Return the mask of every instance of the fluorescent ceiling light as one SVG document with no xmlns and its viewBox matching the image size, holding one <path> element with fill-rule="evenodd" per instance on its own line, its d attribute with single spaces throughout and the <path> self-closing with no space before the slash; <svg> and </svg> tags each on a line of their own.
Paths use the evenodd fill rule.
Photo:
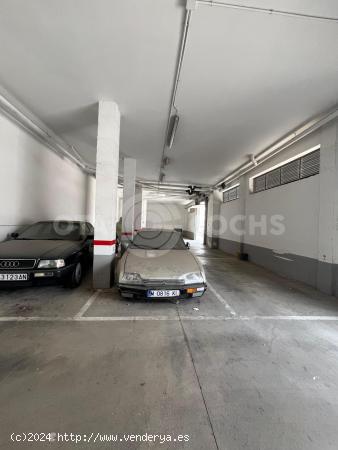
<svg viewBox="0 0 338 450">
<path fill-rule="evenodd" d="M 168 134 L 167 139 L 167 146 L 171 149 L 173 145 L 177 129 L 179 121 L 179 116 L 176 114 L 171 117 L 170 122 Z"/>
</svg>

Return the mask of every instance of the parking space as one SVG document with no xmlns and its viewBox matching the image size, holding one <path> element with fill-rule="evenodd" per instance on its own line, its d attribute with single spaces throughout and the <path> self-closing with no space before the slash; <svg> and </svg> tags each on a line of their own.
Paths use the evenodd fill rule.
<svg viewBox="0 0 338 450">
<path fill-rule="evenodd" d="M 92 432 L 105 434 L 157 432 L 174 436 L 180 434 L 189 435 L 189 442 L 180 444 L 182 448 L 203 449 L 207 448 L 230 449 L 245 448 L 265 450 L 302 450 L 335 449 L 338 396 L 338 373 L 336 331 L 338 320 L 338 305 L 336 299 L 321 294 L 303 285 L 279 278 L 250 263 L 238 261 L 215 250 L 206 250 L 194 243 L 192 249 L 205 266 L 209 285 L 206 295 L 199 299 L 162 301 L 128 300 L 120 298 L 116 289 L 92 291 L 88 280 L 80 289 L 69 292 L 59 287 L 5 291 L 1 293 L 0 339 L 1 344 L 0 396 L 7 405 L 7 414 L 0 417 L 0 429 L 19 431 L 74 432 L 88 437 Z M 0 445 L 4 448 L 9 444 L 9 433 L 2 433 Z M 117 443 L 116 448 L 134 448 L 132 443 Z M 93 448 L 106 448 L 107 443 L 97 442 Z M 22 305 L 32 305 L 32 309 L 23 309 Z M 63 444 L 63 448 L 72 448 L 72 444 Z M 137 448 L 147 448 L 148 444 L 141 445 Z M 81 448 L 87 448 L 83 441 Z"/>
<path fill-rule="evenodd" d="M 83 284 L 80 288 L 72 290 L 57 286 L 52 286 L 7 290 L 0 290 L 0 320 L 48 319 L 63 320 L 132 320 L 178 320 L 178 318 L 197 320 L 229 320 L 279 319 L 300 320 L 338 320 L 338 304 L 336 298 L 319 292 L 299 282 L 287 280 L 250 263 L 241 261 L 218 250 L 207 249 L 199 243 L 191 242 L 191 250 L 204 267 L 207 276 L 208 288 L 204 296 L 182 300 L 173 299 L 169 300 L 127 299 L 121 297 L 116 287 L 110 289 L 94 290 L 91 286 L 91 274 L 87 274 Z"/>
<path fill-rule="evenodd" d="M 91 286 L 91 274 L 88 273 L 81 287 L 73 290 L 59 286 L 30 287 L 26 288 L 0 289 L 0 317 L 46 317 L 57 318 L 74 317 L 79 311 L 86 301 L 92 296 L 94 292 Z"/>
<path fill-rule="evenodd" d="M 173 435 L 188 434 L 191 441 L 183 447 L 200 449 L 215 448 L 208 418 L 188 352 L 178 322 L 166 321 L 149 323 L 128 321 L 109 323 L 34 323 L 6 324 L 1 326 L 2 356 L 0 395 L 6 405 L 6 414 L 0 416 L 1 437 L 0 448 L 22 448 L 11 443 L 9 439 L 10 432 L 40 432 L 81 433 L 89 438 L 91 433 L 111 434 L 115 433 L 128 434 L 160 433 Z M 107 448 L 109 444 L 100 441 L 92 445 L 82 442 L 78 448 Z M 136 443 L 117 443 L 116 448 L 134 448 Z M 73 448 L 74 443 L 63 443 L 62 448 Z M 147 443 L 137 448 L 147 448 Z"/>
</svg>

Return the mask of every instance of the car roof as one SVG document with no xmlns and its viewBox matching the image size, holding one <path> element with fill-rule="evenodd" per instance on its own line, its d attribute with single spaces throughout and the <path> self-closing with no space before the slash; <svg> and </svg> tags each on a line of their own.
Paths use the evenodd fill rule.
<svg viewBox="0 0 338 450">
<path fill-rule="evenodd" d="M 64 222 L 76 224 L 87 223 L 83 221 L 64 220 L 42 220 L 44 221 L 39 221 L 35 223 L 55 223 Z"/>
<path fill-rule="evenodd" d="M 180 231 L 173 229 L 164 229 L 148 228 L 144 228 L 142 229 L 137 231 L 137 233 L 141 233 L 145 231 L 146 232 L 165 232 L 176 233 L 180 233 Z"/>
</svg>

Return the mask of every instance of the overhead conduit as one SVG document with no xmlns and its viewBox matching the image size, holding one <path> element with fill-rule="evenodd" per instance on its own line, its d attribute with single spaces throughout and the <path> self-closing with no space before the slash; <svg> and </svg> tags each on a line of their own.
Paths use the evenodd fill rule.
<svg viewBox="0 0 338 450">
<path fill-rule="evenodd" d="M 60 156 L 67 158 L 88 174 L 95 174 L 95 169 L 85 162 L 76 149 L 58 136 L 31 113 L 26 110 L 23 106 L 13 99 L 11 95 L 2 88 L 0 90 L 0 110 L 8 117 L 36 138 L 43 143 Z"/>
<path fill-rule="evenodd" d="M 243 10 L 249 12 L 279 15 L 302 19 L 317 20 L 338 23 L 338 18 L 334 17 L 282 10 L 259 7 L 249 5 L 209 0 L 186 0 L 186 10 L 176 68 L 166 131 L 166 140 L 173 111 L 178 111 L 175 103 L 186 46 L 187 39 L 193 10 L 196 10 L 198 4 L 211 7 L 222 7 Z M 241 176 L 247 173 L 257 166 L 278 153 L 284 150 L 289 146 L 316 130 L 337 117 L 337 107 L 336 109 L 324 113 L 303 125 L 295 130 L 287 136 L 256 155 L 252 155 L 251 160 L 241 166 L 236 170 L 215 184 L 212 188 L 217 189 L 224 183 L 228 184 L 236 180 Z M 165 142 L 162 153 L 162 161 L 165 156 L 166 144 Z"/>
<path fill-rule="evenodd" d="M 321 115 L 303 125 L 292 132 L 284 138 L 283 138 L 273 145 L 253 156 L 249 162 L 245 163 L 233 172 L 218 182 L 212 187 L 215 189 L 220 188 L 223 183 L 227 185 L 237 180 L 242 176 L 249 172 L 259 165 L 286 149 L 293 144 L 307 136 L 338 117 L 338 108 L 337 108 Z"/>
</svg>

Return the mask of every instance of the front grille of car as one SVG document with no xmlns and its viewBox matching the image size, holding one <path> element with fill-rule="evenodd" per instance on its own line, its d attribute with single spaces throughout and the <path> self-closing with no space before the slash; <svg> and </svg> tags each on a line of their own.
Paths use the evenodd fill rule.
<svg viewBox="0 0 338 450">
<path fill-rule="evenodd" d="M 149 286 L 155 286 L 153 285 L 160 286 L 167 286 L 171 285 L 175 286 L 178 285 L 184 285 L 184 280 L 180 279 L 144 279 L 143 281 L 144 285 Z"/>
<path fill-rule="evenodd" d="M 8 270 L 33 269 L 35 265 L 36 261 L 35 259 L 0 259 L 0 270 Z"/>
</svg>

